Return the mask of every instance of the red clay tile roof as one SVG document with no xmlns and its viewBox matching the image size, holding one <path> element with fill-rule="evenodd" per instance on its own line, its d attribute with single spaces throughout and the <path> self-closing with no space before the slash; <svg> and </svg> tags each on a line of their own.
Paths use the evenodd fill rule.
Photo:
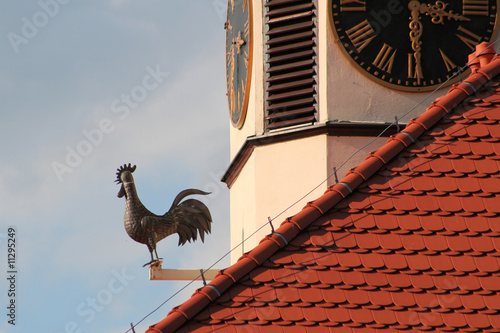
<svg viewBox="0 0 500 333">
<path fill-rule="evenodd" d="M 500 59 L 490 54 L 480 56 L 473 72 L 464 82 L 456 85 L 443 97 L 435 101 L 424 114 L 414 120 L 400 133 L 395 136 L 316 200 L 310 203 L 299 213 L 283 222 L 281 226 L 235 264 L 224 270 L 208 285 L 196 291 L 191 299 L 171 311 L 165 319 L 150 328 L 147 332 L 384 332 L 403 330 L 455 332 L 500 332 L 500 76 Z"/>
</svg>

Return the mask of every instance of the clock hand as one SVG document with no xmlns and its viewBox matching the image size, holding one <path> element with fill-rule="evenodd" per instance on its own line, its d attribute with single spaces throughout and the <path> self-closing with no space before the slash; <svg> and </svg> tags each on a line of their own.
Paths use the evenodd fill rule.
<svg viewBox="0 0 500 333">
<path fill-rule="evenodd" d="M 423 27 L 420 18 L 420 9 L 422 6 L 419 1 L 415 0 L 409 1 L 408 7 L 411 12 L 411 20 L 409 24 L 410 32 L 409 34 L 412 47 L 415 64 L 415 72 L 409 70 L 409 74 L 411 73 L 412 78 L 416 78 L 419 85 L 420 81 L 423 77 L 422 69 L 421 64 L 421 47 L 422 43 L 420 40 L 423 31 Z M 411 68 L 411 63 L 408 63 L 410 70 Z"/>
<path fill-rule="evenodd" d="M 235 56 L 234 47 L 232 47 L 229 55 L 230 57 L 229 61 L 230 67 L 230 72 L 228 75 L 228 85 L 229 91 L 228 96 L 229 108 L 232 115 L 235 111 L 236 103 L 236 95 L 234 87 L 234 83 L 235 61 Z"/>
<path fill-rule="evenodd" d="M 239 54 L 240 52 L 241 47 L 245 44 L 245 40 L 241 37 L 241 31 L 239 31 L 238 36 L 234 39 L 233 40 L 232 44 L 236 45 L 238 52 Z"/>
<path fill-rule="evenodd" d="M 434 5 L 426 4 L 422 4 L 420 8 L 420 13 L 425 14 L 432 17 L 431 21 L 435 24 L 444 24 L 443 18 L 447 16 L 448 20 L 454 19 L 456 21 L 470 21 L 470 19 L 464 16 L 456 14 L 451 11 L 445 12 L 447 4 L 442 1 L 438 0 Z"/>
</svg>

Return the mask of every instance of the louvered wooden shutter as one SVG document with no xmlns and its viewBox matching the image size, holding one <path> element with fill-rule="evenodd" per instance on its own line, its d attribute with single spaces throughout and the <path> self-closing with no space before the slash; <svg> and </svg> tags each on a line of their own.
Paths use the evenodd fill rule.
<svg viewBox="0 0 500 333">
<path fill-rule="evenodd" d="M 266 129 L 269 130 L 313 122 L 317 121 L 316 89 L 317 85 L 316 78 L 316 28 L 315 1 L 307 0 L 268 0 L 265 5 L 267 11 L 266 16 L 266 53 L 267 57 L 266 66 Z"/>
</svg>

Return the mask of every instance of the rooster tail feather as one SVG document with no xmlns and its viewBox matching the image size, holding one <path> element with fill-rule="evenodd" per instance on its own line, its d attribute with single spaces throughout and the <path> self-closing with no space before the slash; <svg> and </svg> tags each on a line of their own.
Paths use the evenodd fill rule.
<svg viewBox="0 0 500 333">
<path fill-rule="evenodd" d="M 200 229 L 207 233 L 211 233 L 211 221 L 212 221 L 210 213 L 207 207 L 201 202 L 195 199 L 188 199 L 180 204 L 179 207 L 188 212 L 194 217 L 192 224 L 198 225 Z"/>
<path fill-rule="evenodd" d="M 191 240 L 196 240 L 197 238 L 197 233 L 196 235 L 197 230 L 191 226 L 187 224 L 183 224 L 179 223 L 177 226 L 177 232 L 179 235 L 179 244 L 177 245 L 183 245 L 187 242 L 191 242 Z"/>
<path fill-rule="evenodd" d="M 178 225 L 177 228 L 177 232 L 179 236 L 179 239 L 178 246 L 184 245 L 188 239 L 187 232 L 186 234 L 185 226 L 181 225 Z"/>
<path fill-rule="evenodd" d="M 170 208 L 167 213 L 170 212 L 175 209 L 178 205 L 186 196 L 193 195 L 207 195 L 211 193 L 209 192 L 205 192 L 200 190 L 194 189 L 188 189 L 180 192 L 175 198 Z"/>
<path fill-rule="evenodd" d="M 196 217 L 201 228 L 205 233 L 211 233 L 211 229 L 209 221 L 208 222 L 206 218 L 207 217 L 198 215 Z"/>
<path fill-rule="evenodd" d="M 179 243 L 184 244 L 186 241 L 191 242 L 191 240 L 197 240 L 199 234 L 202 242 L 205 242 L 205 234 L 211 233 L 211 227 L 212 219 L 207 207 L 201 202 L 195 199 L 190 199 L 182 202 L 172 211 L 167 214 L 174 218 L 179 234 Z"/>
<path fill-rule="evenodd" d="M 211 225 L 212 219 L 209 210 L 201 201 L 194 199 L 188 199 L 182 202 L 180 201 L 189 195 L 196 194 L 207 195 L 209 193 L 194 189 L 189 189 L 178 194 L 173 203 L 171 208 L 164 216 L 173 219 L 177 227 L 177 231 L 179 235 L 179 246 L 184 244 L 187 242 L 196 241 L 199 234 L 203 243 L 205 234 L 211 233 Z"/>
</svg>

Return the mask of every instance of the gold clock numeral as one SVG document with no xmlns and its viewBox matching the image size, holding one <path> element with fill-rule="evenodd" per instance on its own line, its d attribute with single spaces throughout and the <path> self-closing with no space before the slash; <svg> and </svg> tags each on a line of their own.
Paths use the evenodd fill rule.
<svg viewBox="0 0 500 333">
<path fill-rule="evenodd" d="M 231 13 L 234 14 L 235 2 L 234 0 L 230 0 L 230 3 Z M 229 7 L 229 4 L 228 5 Z"/>
<path fill-rule="evenodd" d="M 423 75 L 421 65 L 417 58 L 415 53 L 408 53 L 408 78 L 411 79 L 417 79 L 417 83 L 420 84 L 420 80 L 423 79 Z"/>
<path fill-rule="evenodd" d="M 366 1 L 364 0 L 340 0 L 340 11 L 346 12 L 349 11 L 362 11 L 360 12 L 366 11 Z"/>
<path fill-rule="evenodd" d="M 396 50 L 394 49 L 390 46 L 384 43 L 372 64 L 377 67 L 386 72 L 391 73 L 397 49 Z"/>
<path fill-rule="evenodd" d="M 249 21 L 246 21 L 244 25 L 244 34 L 245 38 L 248 38 L 249 34 Z"/>
<path fill-rule="evenodd" d="M 230 112 L 233 113 L 236 111 L 236 92 L 233 85 L 231 84 L 229 87 L 228 101 Z"/>
<path fill-rule="evenodd" d="M 457 30 L 463 33 L 465 35 L 461 35 L 457 33 L 455 35 L 459 38 L 473 51 L 475 50 L 475 46 L 479 43 L 481 37 L 460 26 L 459 26 Z"/>
<path fill-rule="evenodd" d="M 237 95 L 237 102 L 238 104 L 237 109 L 238 111 L 241 110 L 242 105 L 241 104 L 241 92 L 242 91 L 238 90 Z"/>
<path fill-rule="evenodd" d="M 232 27 L 230 20 L 227 20 L 226 24 L 226 28 L 231 35 L 233 30 L 233 25 Z"/>
<path fill-rule="evenodd" d="M 488 16 L 489 12 L 488 11 L 489 6 L 488 5 L 488 0 L 463 0 L 463 9 L 462 11 L 463 15 L 469 16 L 473 15 L 484 16 Z"/>
<path fill-rule="evenodd" d="M 450 71 L 457 67 L 444 53 L 440 48 L 439 51 L 441 55 L 447 69 L 447 71 Z"/>
<path fill-rule="evenodd" d="M 345 32 L 356 49 L 358 53 L 362 51 L 376 36 L 374 29 L 366 18 L 365 20 Z"/>
</svg>

